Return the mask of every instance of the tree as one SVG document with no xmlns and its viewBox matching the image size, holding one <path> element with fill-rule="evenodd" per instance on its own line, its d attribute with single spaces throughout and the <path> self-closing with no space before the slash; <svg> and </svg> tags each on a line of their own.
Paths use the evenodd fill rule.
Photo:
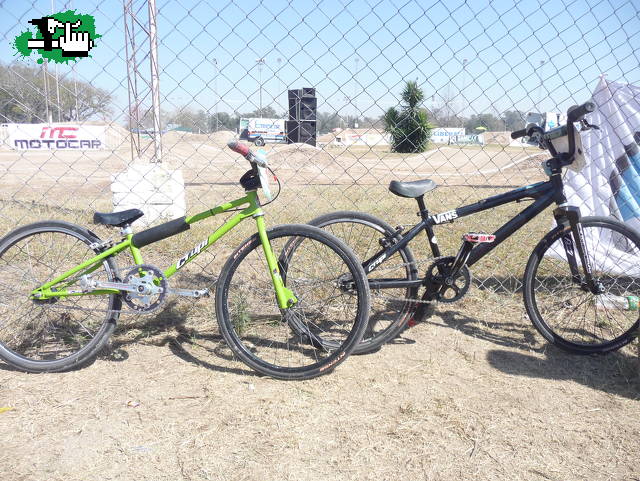
<svg viewBox="0 0 640 481">
<path fill-rule="evenodd" d="M 383 117 L 373 118 L 374 117 L 363 116 L 359 121 L 359 128 L 373 129 L 371 128 L 378 129 L 384 129 Z"/>
<path fill-rule="evenodd" d="M 4 122 L 29 123 L 47 122 L 46 114 L 47 106 L 47 101 L 44 95 L 45 89 L 45 74 L 40 66 L 24 65 L 16 62 L 8 65 L 0 64 L 0 120 Z M 60 76 L 57 83 L 60 101 L 57 105 L 56 79 L 50 72 L 46 76 L 49 89 L 49 111 L 52 119 L 61 121 L 86 120 L 109 114 L 112 101 L 112 95 L 107 91 L 80 80 L 77 81 Z"/>
<path fill-rule="evenodd" d="M 317 114 L 317 130 L 319 134 L 326 134 L 334 129 L 343 126 L 341 117 L 336 113 L 321 112 Z"/>
<path fill-rule="evenodd" d="M 460 128 L 469 120 L 462 115 L 458 100 L 461 100 L 462 105 L 466 105 L 466 99 L 453 95 L 449 87 L 437 92 L 437 102 L 435 93 L 432 97 L 432 105 L 428 112 L 429 117 L 435 126 L 449 128 Z"/>
<path fill-rule="evenodd" d="M 212 114 L 209 118 L 209 131 L 213 132 L 221 130 L 227 130 L 236 131 L 239 126 L 239 117 L 236 115 L 232 115 L 226 112 L 220 112 Z"/>
<path fill-rule="evenodd" d="M 423 152 L 427 148 L 431 133 L 432 126 L 429 122 L 426 110 L 419 107 L 424 98 L 424 93 L 418 86 L 416 81 L 408 81 L 402 93 L 402 106 L 400 111 L 392 107 L 387 110 L 384 115 L 384 122 L 385 130 L 392 136 L 392 151 L 404 153 L 408 153 Z"/>
<path fill-rule="evenodd" d="M 274 108 L 270 106 L 266 106 L 261 109 L 257 109 L 252 112 L 242 114 L 243 119 L 244 118 L 284 118 L 284 115 L 278 115 Z"/>
<path fill-rule="evenodd" d="M 127 127 L 131 130 L 138 129 L 151 131 L 154 129 L 153 114 L 153 109 L 149 106 L 144 106 L 140 105 L 138 108 L 138 118 L 137 122 L 134 116 L 128 118 Z M 172 116 L 162 109 L 160 109 L 160 126 L 161 130 L 165 130 L 167 124 L 171 123 Z"/>
<path fill-rule="evenodd" d="M 502 119 L 504 123 L 505 130 L 509 131 L 513 131 L 523 129 L 525 126 L 525 113 L 516 110 L 514 111 L 505 111 L 503 114 Z"/>
<path fill-rule="evenodd" d="M 504 130 L 504 125 L 501 119 L 490 113 L 483 113 L 481 114 L 473 114 L 471 117 L 464 125 L 465 128 L 468 133 L 472 133 L 476 131 L 476 128 L 481 127 L 485 130 L 490 131 L 500 131 Z"/>
<path fill-rule="evenodd" d="M 210 116 L 202 109 L 196 112 L 187 106 L 182 106 L 184 107 L 177 108 L 175 112 L 168 116 L 168 124 L 173 124 L 196 133 L 206 133 L 210 132 Z"/>
</svg>

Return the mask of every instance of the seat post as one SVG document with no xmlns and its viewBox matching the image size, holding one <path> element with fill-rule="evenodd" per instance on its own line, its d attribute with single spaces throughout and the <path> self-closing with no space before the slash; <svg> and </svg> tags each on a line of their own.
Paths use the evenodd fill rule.
<svg viewBox="0 0 640 481">
<path fill-rule="evenodd" d="M 437 239 L 432 226 L 428 224 L 425 227 L 425 232 L 427 236 L 430 247 L 432 251 L 434 257 L 441 257 L 441 252 L 439 248 Z M 428 211 L 424 202 L 424 196 L 422 195 L 416 198 L 420 211 L 418 215 L 425 221 L 428 219 L 429 215 Z"/>
<path fill-rule="evenodd" d="M 428 211 L 424 202 L 424 195 L 422 195 L 415 198 L 417 202 L 419 207 L 419 211 L 418 215 L 420 215 L 424 221 L 428 218 Z"/>
</svg>

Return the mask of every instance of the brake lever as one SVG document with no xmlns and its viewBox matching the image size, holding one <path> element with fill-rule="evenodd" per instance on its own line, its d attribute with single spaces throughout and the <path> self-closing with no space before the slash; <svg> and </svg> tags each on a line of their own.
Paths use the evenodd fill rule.
<svg viewBox="0 0 640 481">
<path fill-rule="evenodd" d="M 256 152 L 253 153 L 253 156 L 252 161 L 256 163 L 257 165 L 261 167 L 266 168 L 268 167 L 268 163 L 266 157 L 266 152 L 265 152 L 261 149 Z"/>
</svg>

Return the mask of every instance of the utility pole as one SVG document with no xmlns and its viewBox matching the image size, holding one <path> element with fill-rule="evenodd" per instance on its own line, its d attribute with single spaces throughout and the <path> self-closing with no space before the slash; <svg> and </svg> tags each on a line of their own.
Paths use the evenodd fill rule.
<svg viewBox="0 0 640 481">
<path fill-rule="evenodd" d="M 541 103 L 542 101 L 541 95 L 542 89 L 542 85 L 543 81 L 541 73 L 542 73 L 542 68 L 545 64 L 545 60 L 543 59 L 544 60 L 540 60 L 539 65 L 538 75 L 540 79 L 540 84 L 538 90 L 537 97 L 536 101 Z M 538 113 L 542 113 L 541 110 L 542 110 L 539 103 L 536 109 L 540 111 L 541 112 Z"/>
<path fill-rule="evenodd" d="M 464 91 L 466 82 L 466 68 L 468 60 L 469 59 L 465 58 L 463 59 L 462 68 L 462 86 L 460 90 L 459 88 L 459 98 L 461 98 L 461 103 L 462 107 L 460 112 L 461 122 L 461 128 L 463 125 L 462 118 L 464 117 L 465 107 L 464 107 L 466 102 L 464 101 L 466 100 L 463 94 L 461 93 Z"/>
<path fill-rule="evenodd" d="M 215 124 L 216 126 L 215 130 L 216 132 L 220 129 L 219 128 L 218 105 L 220 100 L 217 93 L 217 82 L 219 70 L 218 69 L 218 62 L 216 58 L 213 58 L 213 62 L 215 70 L 214 79 L 214 98 L 216 99 L 215 108 L 215 116 L 216 120 Z"/>
<path fill-rule="evenodd" d="M 343 99 L 344 101 L 347 105 L 352 102 L 351 101 L 351 100 L 346 94 Z M 341 120 L 341 125 L 344 124 L 344 118 L 341 114 L 340 118 Z M 347 112 L 347 123 L 346 127 L 349 128 L 349 123 L 348 114 Z M 347 111 L 348 112 L 348 108 Z M 344 130 L 344 127 L 343 128 Z"/>
<path fill-rule="evenodd" d="M 358 119 L 359 113 L 357 107 L 357 78 L 359 58 L 357 55 L 354 59 L 355 69 L 353 80 L 354 80 L 354 88 L 353 101 L 355 113 L 354 128 L 358 129 Z"/>
<path fill-rule="evenodd" d="M 281 70 L 282 58 L 278 57 L 277 59 L 278 69 L 279 89 L 278 96 L 283 95 L 283 90 L 281 74 Z M 278 105 L 281 110 L 282 107 L 278 101 Z"/>
<path fill-rule="evenodd" d="M 265 59 L 266 58 L 262 57 L 255 60 L 258 65 L 259 79 L 259 114 L 261 118 L 262 116 L 262 67 L 265 63 Z"/>
</svg>

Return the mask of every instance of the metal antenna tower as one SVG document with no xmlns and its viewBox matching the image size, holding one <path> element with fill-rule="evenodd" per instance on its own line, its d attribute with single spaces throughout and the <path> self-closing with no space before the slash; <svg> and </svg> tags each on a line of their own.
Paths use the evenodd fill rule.
<svg viewBox="0 0 640 481">
<path fill-rule="evenodd" d="M 131 138 L 131 148 L 132 158 L 142 157 L 153 144 L 152 162 L 161 162 L 162 154 L 160 106 L 159 75 L 157 45 L 157 33 L 156 26 L 157 12 L 155 0 L 123 0 L 124 18 L 125 50 L 127 69 L 129 116 L 129 126 Z M 142 133 L 150 133 L 153 140 L 151 144 L 143 142 Z M 144 71 L 149 72 L 146 76 Z"/>
</svg>

